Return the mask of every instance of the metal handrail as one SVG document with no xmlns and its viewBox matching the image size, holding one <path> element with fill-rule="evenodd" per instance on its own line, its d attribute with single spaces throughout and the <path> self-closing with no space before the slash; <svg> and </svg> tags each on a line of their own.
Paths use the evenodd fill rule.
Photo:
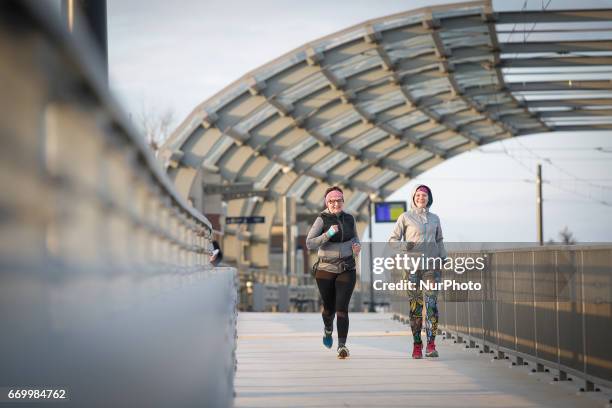
<svg viewBox="0 0 612 408">
<path fill-rule="evenodd" d="M 17 387 L 61 385 L 73 403 L 80 406 L 122 406 L 231 405 L 235 367 L 237 289 L 235 268 L 212 268 L 210 261 L 212 230 L 210 222 L 181 198 L 138 134 L 104 85 L 95 66 L 99 61 L 85 38 L 74 38 L 62 28 L 48 2 L 28 1 L 0 2 L 0 53 L 3 90 L 0 94 L 0 128 L 4 146 L 0 151 L 0 315 L 3 331 L 0 341 L 0 379 Z"/>
<path fill-rule="evenodd" d="M 479 254 L 488 258 L 487 268 L 482 271 L 474 270 L 458 275 L 451 271 L 442 271 L 442 279 L 451 279 L 463 282 L 473 281 L 482 283 L 482 291 L 441 291 L 438 295 L 439 320 L 448 337 L 454 336 L 459 342 L 469 342 L 468 347 L 482 346 L 484 352 L 497 352 L 497 359 L 512 355 L 517 360 L 513 363 L 521 365 L 527 360 L 534 362 L 536 372 L 543 371 L 548 367 L 559 371 L 556 380 L 567 380 L 569 373 L 585 380 L 584 390 L 593 391 L 596 383 L 610 387 L 612 375 L 612 352 L 609 346 L 612 342 L 612 246 L 601 244 L 592 245 L 552 246 L 463 252 L 450 254 L 451 257 Z M 406 292 L 392 294 L 392 309 L 395 318 L 407 323 L 409 319 L 409 306 Z"/>
</svg>

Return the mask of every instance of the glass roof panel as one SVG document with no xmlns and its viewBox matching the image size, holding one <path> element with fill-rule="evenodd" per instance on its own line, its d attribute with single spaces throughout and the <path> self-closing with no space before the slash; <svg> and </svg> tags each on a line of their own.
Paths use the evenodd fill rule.
<svg viewBox="0 0 612 408">
<path fill-rule="evenodd" d="M 411 155 L 399 163 L 403 168 L 409 169 L 421 163 L 422 162 L 434 157 L 434 154 L 428 151 L 422 150 L 412 155 Z"/>
<path fill-rule="evenodd" d="M 501 104 L 512 103 L 513 99 L 508 95 L 509 94 L 496 92 L 496 93 L 477 95 L 470 97 L 479 104 L 484 106 L 494 104 Z"/>
<path fill-rule="evenodd" d="M 449 150 L 460 145 L 465 144 L 468 139 L 462 136 L 458 135 L 442 142 L 436 144 L 436 147 L 440 148 L 444 150 Z"/>
<path fill-rule="evenodd" d="M 386 49 L 389 56 L 394 60 L 404 58 L 413 58 L 426 53 L 433 53 L 435 50 L 435 45 L 430 35 L 417 35 L 406 40 L 399 41 L 389 44 Z"/>
<path fill-rule="evenodd" d="M 377 189 L 399 175 L 395 172 L 390 170 L 383 170 L 385 171 L 379 173 L 369 180 L 368 180 L 367 184 Z"/>
<path fill-rule="evenodd" d="M 306 151 L 312 147 L 317 144 L 317 140 L 309 136 L 293 147 L 284 151 L 280 156 L 280 159 L 284 160 L 284 161 L 289 163 L 302 153 Z"/>
<path fill-rule="evenodd" d="M 361 135 L 347 145 L 352 148 L 357 150 L 361 150 L 366 147 L 388 136 L 388 134 L 379 128 L 375 127 Z"/>
<path fill-rule="evenodd" d="M 287 195 L 290 196 L 302 197 L 306 191 L 316 180 L 315 178 L 306 175 L 302 175 L 289 189 L 287 192 Z"/>
<path fill-rule="evenodd" d="M 406 102 L 406 98 L 400 90 L 392 91 L 393 92 L 386 93 L 379 97 L 375 99 L 369 100 L 358 104 L 359 107 L 368 113 L 373 114 L 386 109 Z"/>
<path fill-rule="evenodd" d="M 432 14 L 433 18 L 441 19 L 442 18 L 453 18 L 465 16 L 470 15 L 477 15 L 483 12 L 483 6 L 476 5 L 478 6 L 467 6 L 444 10 L 432 10 Z"/>
<path fill-rule="evenodd" d="M 324 174 L 328 172 L 330 169 L 346 159 L 348 155 L 342 152 L 335 152 L 318 162 L 313 168 L 314 171 Z"/>
<path fill-rule="evenodd" d="M 255 189 L 265 189 L 273 178 L 281 169 L 283 165 L 276 163 L 270 163 L 265 170 L 260 173 L 257 177 L 257 182 L 253 184 Z"/>
<path fill-rule="evenodd" d="M 423 97 L 436 95 L 445 92 L 451 92 L 452 88 L 451 84 L 449 82 L 448 78 L 443 77 L 408 85 L 404 85 L 404 87 L 410 94 L 412 96 L 417 99 Z"/>
<path fill-rule="evenodd" d="M 470 134 L 478 136 L 480 138 L 485 138 L 494 136 L 504 132 L 504 131 L 501 127 L 494 125 L 475 124 L 467 126 L 466 130 L 470 132 Z"/>
<path fill-rule="evenodd" d="M 368 196 L 369 195 L 364 192 L 355 192 L 347 202 L 345 206 L 346 211 L 350 213 L 354 213 L 358 211 L 359 208 L 368 197 Z"/>
<path fill-rule="evenodd" d="M 461 87 L 469 87 L 480 86 L 493 85 L 498 83 L 498 79 L 495 71 L 489 71 L 483 70 L 478 72 L 468 73 L 459 73 L 455 74 L 455 79 Z"/>
<path fill-rule="evenodd" d="M 498 116 L 513 115 L 524 114 L 525 112 L 524 108 L 519 107 L 511 109 L 495 109 L 495 107 L 492 107 L 489 111 L 493 113 L 494 115 Z"/>
<path fill-rule="evenodd" d="M 612 98 L 612 91 L 608 90 L 589 90 L 585 91 L 579 90 L 569 90 L 567 91 L 535 91 L 513 92 L 512 94 L 518 99 L 522 99 L 527 101 L 536 100 L 557 100 L 580 99 L 589 99 Z"/>
<path fill-rule="evenodd" d="M 572 120 L 546 119 L 545 122 L 547 125 L 558 126 L 582 126 L 605 125 L 612 125 L 612 117 L 602 117 L 600 118 L 577 118 Z"/>
<path fill-rule="evenodd" d="M 545 112 L 564 111 L 569 111 L 573 110 L 573 108 L 569 106 L 556 106 L 552 107 L 528 107 L 528 110 L 532 112 Z"/>
<path fill-rule="evenodd" d="M 521 28 L 514 31 L 516 32 L 498 34 L 498 41 L 505 43 L 520 43 L 543 42 L 565 42 L 580 41 L 603 40 L 612 40 L 612 31 L 554 31 L 543 31 L 539 30 L 531 31 L 530 27 L 534 25 L 529 23 L 529 27 L 524 30 Z"/>
<path fill-rule="evenodd" d="M 483 32 L 477 32 L 471 27 L 471 32 L 467 33 L 456 30 L 444 30 L 440 32 L 440 36 L 445 47 L 445 48 L 450 49 L 464 47 L 490 45 L 490 37 L 487 28 L 483 25 L 481 29 Z"/>
<path fill-rule="evenodd" d="M 417 135 L 417 139 L 420 140 L 424 139 L 432 135 L 446 131 L 448 129 L 444 126 L 442 125 L 438 125 L 434 127 Z"/>
<path fill-rule="evenodd" d="M 506 60 L 523 59 L 546 58 L 559 58 L 582 57 L 601 57 L 612 56 L 612 51 L 589 51 L 571 52 L 564 53 L 553 52 L 525 53 L 515 54 L 517 53 L 500 53 L 500 59 Z"/>
<path fill-rule="evenodd" d="M 329 81 L 321 72 L 317 72 L 279 94 L 277 99 L 284 103 L 292 103 L 329 85 Z"/>
<path fill-rule="evenodd" d="M 585 110 L 607 110 L 612 109 L 612 99 L 610 105 L 601 105 L 585 106 L 580 107 Z"/>
<path fill-rule="evenodd" d="M 554 120 L 558 122 L 570 121 L 578 121 L 578 120 L 586 122 L 603 122 L 607 123 L 612 121 L 612 115 L 608 116 L 585 116 L 577 115 L 575 116 L 566 116 L 554 118 Z"/>
<path fill-rule="evenodd" d="M 206 156 L 204 163 L 210 165 L 215 166 L 220 157 L 234 144 L 234 140 L 231 137 L 224 135 L 217 141 L 210 151 Z"/>
<path fill-rule="evenodd" d="M 388 124 L 399 130 L 402 130 L 421 123 L 429 121 L 429 117 L 423 113 L 419 111 L 415 111 L 405 115 L 404 115 L 396 119 L 389 121 Z"/>
<path fill-rule="evenodd" d="M 468 123 L 475 122 L 481 120 L 486 119 L 486 115 L 478 115 L 472 114 L 474 115 L 468 115 L 457 117 L 452 117 L 452 122 L 458 126 L 461 126 Z"/>
<path fill-rule="evenodd" d="M 237 97 L 248 91 L 248 87 L 246 83 L 241 82 L 235 86 L 215 96 L 211 99 L 207 101 L 206 106 L 207 110 L 211 112 L 216 112 L 228 103 L 233 100 Z"/>
<path fill-rule="evenodd" d="M 535 119 L 525 119 L 518 121 L 513 121 L 512 123 L 512 127 L 516 129 L 522 130 L 529 129 L 538 128 L 542 127 L 540 121 L 534 118 Z"/>
<path fill-rule="evenodd" d="M 523 74 L 518 75 L 504 74 L 504 79 L 506 83 L 539 82 L 545 82 L 568 81 L 570 80 L 577 81 L 612 80 L 612 71 L 607 72 L 602 72 L 580 73 L 571 72 L 565 73 L 545 73 Z"/>
<path fill-rule="evenodd" d="M 587 22 L 556 22 L 558 23 L 550 22 L 539 22 L 535 26 L 531 23 L 527 24 L 496 24 L 496 31 L 499 33 L 507 33 L 523 29 L 523 26 L 527 26 L 529 30 L 534 32 L 549 31 L 582 31 L 605 30 L 612 30 L 612 21 L 591 21 Z"/>
<path fill-rule="evenodd" d="M 274 63 L 266 65 L 258 70 L 254 77 L 257 81 L 265 81 L 265 80 L 306 59 L 306 51 L 301 50 L 288 57 Z"/>
<path fill-rule="evenodd" d="M 454 99 L 452 100 L 448 100 L 436 105 L 429 107 L 429 109 L 441 115 L 444 115 L 467 109 L 468 107 L 465 102 L 461 99 Z"/>
<path fill-rule="evenodd" d="M 253 128 L 260 124 L 267 119 L 271 117 L 279 111 L 273 106 L 269 104 L 265 104 L 257 109 L 253 113 L 246 117 L 241 120 L 238 124 L 234 126 L 234 129 L 243 134 L 245 134 Z"/>
<path fill-rule="evenodd" d="M 318 42 L 316 44 L 313 48 L 314 48 L 316 52 L 323 52 L 356 39 L 362 37 L 366 34 L 366 30 L 363 26 L 349 29 L 340 32 L 333 36 L 329 36 Z"/>
<path fill-rule="evenodd" d="M 378 31 L 388 30 L 404 26 L 407 26 L 416 24 L 420 24 L 424 17 L 423 13 L 414 14 L 388 19 L 374 23 L 373 28 Z"/>
<path fill-rule="evenodd" d="M 376 66 L 380 66 L 382 64 L 382 60 L 377 54 L 371 55 L 358 54 L 328 68 L 336 77 L 342 78 L 346 78 Z"/>
<path fill-rule="evenodd" d="M 323 124 L 323 125 L 316 129 L 319 133 L 325 136 L 330 136 L 335 133 L 339 130 L 344 128 L 356 122 L 361 120 L 362 117 L 354 110 L 350 109 L 337 117 Z"/>
<path fill-rule="evenodd" d="M 552 74 L 575 73 L 587 73 L 608 72 L 612 72 L 612 65 L 590 65 L 586 66 L 572 66 L 550 67 L 504 67 L 501 69 L 504 74 L 520 75 L 521 74 Z"/>
</svg>

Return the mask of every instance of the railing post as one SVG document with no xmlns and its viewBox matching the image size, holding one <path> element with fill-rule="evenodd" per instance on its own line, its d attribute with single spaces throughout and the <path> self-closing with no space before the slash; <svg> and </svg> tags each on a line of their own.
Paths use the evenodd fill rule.
<svg viewBox="0 0 612 408">
<path fill-rule="evenodd" d="M 586 309 L 585 288 L 584 251 L 580 250 L 579 252 L 580 256 L 580 271 L 581 303 L 581 315 L 582 337 L 582 342 L 583 348 L 582 352 L 583 356 L 583 370 L 585 381 L 584 391 L 590 392 L 596 390 L 593 382 L 587 379 L 588 375 L 588 355 L 587 344 L 586 321 Z"/>
</svg>

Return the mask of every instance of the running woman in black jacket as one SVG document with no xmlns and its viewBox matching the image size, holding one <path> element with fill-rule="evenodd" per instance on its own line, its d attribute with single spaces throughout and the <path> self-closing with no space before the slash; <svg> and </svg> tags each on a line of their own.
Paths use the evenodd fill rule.
<svg viewBox="0 0 612 408">
<path fill-rule="evenodd" d="M 338 358 L 344 359 L 349 356 L 349 351 L 346 346 L 349 324 L 348 310 L 350 299 L 356 283 L 356 267 L 355 258 L 359 253 L 361 248 L 356 229 L 354 217 L 343 211 L 344 199 L 342 190 L 338 187 L 330 187 L 325 194 L 325 201 L 326 209 L 320 213 L 311 228 L 306 239 L 306 244 L 309 250 L 318 250 L 319 261 L 316 268 L 315 277 L 323 302 L 324 308 L 322 314 L 324 325 L 323 343 L 327 348 L 331 348 L 333 344 L 332 336 L 334 315 L 337 315 L 338 345 Z"/>
</svg>

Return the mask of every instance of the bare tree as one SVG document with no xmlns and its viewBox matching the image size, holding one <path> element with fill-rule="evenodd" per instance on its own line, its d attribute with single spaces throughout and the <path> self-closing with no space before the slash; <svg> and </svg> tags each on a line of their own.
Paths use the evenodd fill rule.
<svg viewBox="0 0 612 408">
<path fill-rule="evenodd" d="M 573 245 L 577 243 L 576 239 L 571 231 L 569 230 L 567 226 L 565 226 L 558 234 L 562 244 L 569 245 Z"/>
<path fill-rule="evenodd" d="M 143 107 L 137 119 L 137 125 L 144 134 L 147 143 L 155 153 L 173 130 L 175 120 L 174 113 L 171 109 L 167 109 L 161 113 L 154 109 L 150 109 L 143 105 Z"/>
<path fill-rule="evenodd" d="M 576 238 L 566 225 L 560 232 L 559 230 L 558 236 L 560 240 L 561 241 L 557 242 L 552 239 L 550 239 L 547 243 L 547 245 L 554 245 L 558 244 L 565 245 L 575 245 L 577 242 Z"/>
</svg>

